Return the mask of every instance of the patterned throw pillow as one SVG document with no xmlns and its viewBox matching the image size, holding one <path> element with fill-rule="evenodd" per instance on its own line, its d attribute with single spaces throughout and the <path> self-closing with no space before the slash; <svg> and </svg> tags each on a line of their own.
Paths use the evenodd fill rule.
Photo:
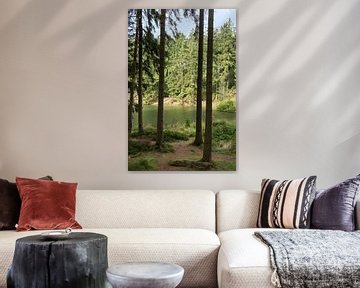
<svg viewBox="0 0 360 288">
<path fill-rule="evenodd" d="M 261 195 L 257 223 L 257 227 L 270 228 L 286 228 L 290 229 L 297 228 L 308 228 L 310 223 L 310 207 L 315 195 L 316 183 L 316 176 L 311 176 L 306 178 L 291 180 L 283 180 L 283 181 L 267 179 L 263 179 L 261 187 Z"/>
</svg>

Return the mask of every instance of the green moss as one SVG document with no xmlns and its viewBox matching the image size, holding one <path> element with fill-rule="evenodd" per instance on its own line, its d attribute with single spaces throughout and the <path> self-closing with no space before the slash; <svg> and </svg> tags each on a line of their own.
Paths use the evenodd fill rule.
<svg viewBox="0 0 360 288">
<path fill-rule="evenodd" d="M 222 171 L 236 171 L 236 162 L 235 160 L 233 161 L 214 161 L 213 164 L 214 165 L 213 170 Z"/>
<path fill-rule="evenodd" d="M 158 166 L 156 160 L 152 158 L 142 158 L 144 159 L 134 160 L 129 160 L 128 166 L 128 170 L 131 171 L 153 171 L 158 170 L 157 167 Z"/>
</svg>

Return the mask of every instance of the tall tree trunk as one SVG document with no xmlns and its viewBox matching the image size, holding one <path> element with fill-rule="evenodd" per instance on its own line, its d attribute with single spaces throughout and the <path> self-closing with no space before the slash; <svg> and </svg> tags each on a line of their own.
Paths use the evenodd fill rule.
<svg viewBox="0 0 360 288">
<path fill-rule="evenodd" d="M 139 134 L 143 134 L 143 108 L 142 87 L 142 76 L 143 70 L 142 72 L 143 50 L 142 44 L 143 38 L 142 17 L 142 9 L 138 9 L 137 12 L 137 26 L 139 27 L 138 38 L 138 48 L 139 52 L 138 67 L 138 84 L 137 88 L 138 102 L 138 132 Z"/>
<path fill-rule="evenodd" d="M 138 44 L 138 40 L 139 28 L 137 24 L 136 28 L 135 39 L 134 49 L 133 64 L 133 69 L 131 77 L 130 92 L 130 97 L 128 105 L 128 134 L 130 135 L 132 131 L 133 110 L 134 102 L 134 94 L 136 86 L 135 84 L 136 80 L 137 62 Z"/>
<path fill-rule="evenodd" d="M 213 27 L 214 13 L 214 9 L 209 9 L 208 22 L 208 41 L 207 60 L 207 64 L 206 87 L 206 113 L 205 134 L 205 138 L 203 152 L 203 157 L 202 161 L 207 162 L 211 162 L 212 138 L 212 81 L 213 59 Z"/>
<path fill-rule="evenodd" d="M 197 87 L 196 110 L 196 134 L 194 144 L 198 146 L 202 144 L 202 98 L 203 64 L 203 49 L 204 27 L 204 9 L 200 9 L 199 26 L 198 49 L 198 66 L 197 83 Z"/>
<path fill-rule="evenodd" d="M 159 57 L 160 55 L 159 64 L 159 79 L 158 104 L 157 127 L 157 139 L 156 144 L 160 149 L 163 144 L 163 130 L 164 122 L 163 124 L 164 104 L 164 93 L 165 83 L 164 78 L 165 62 L 165 27 L 166 13 L 166 9 L 161 9 L 160 22 L 160 36 Z"/>
</svg>

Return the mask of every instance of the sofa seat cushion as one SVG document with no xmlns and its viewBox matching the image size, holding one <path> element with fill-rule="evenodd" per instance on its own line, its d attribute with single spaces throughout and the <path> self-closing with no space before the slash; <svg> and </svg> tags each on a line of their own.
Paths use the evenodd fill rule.
<svg viewBox="0 0 360 288">
<path fill-rule="evenodd" d="M 175 263 L 182 266 L 185 270 L 184 278 L 179 287 L 216 287 L 216 270 L 218 251 L 220 244 L 219 239 L 215 233 L 209 230 L 197 229 L 161 228 L 151 228 L 119 229 L 116 228 L 112 229 L 87 229 L 77 230 L 80 232 L 93 232 L 103 234 L 108 237 L 108 255 L 109 265 L 126 262 L 147 261 L 159 261 Z M 7 270 L 11 263 L 17 238 L 38 234 L 45 231 L 28 231 L 24 232 L 6 231 L 0 231 L 0 261 L 0 288 L 6 287 L 6 276 Z"/>
<path fill-rule="evenodd" d="M 256 287 L 262 287 L 267 288 L 274 287 L 271 283 L 272 270 L 270 266 L 270 257 L 269 248 L 262 242 L 254 236 L 254 231 L 271 230 L 275 229 L 257 228 L 250 228 L 248 229 L 237 229 L 225 231 L 220 233 L 219 236 L 221 243 L 221 247 L 219 252 L 218 265 L 218 278 L 219 288 Z"/>
</svg>

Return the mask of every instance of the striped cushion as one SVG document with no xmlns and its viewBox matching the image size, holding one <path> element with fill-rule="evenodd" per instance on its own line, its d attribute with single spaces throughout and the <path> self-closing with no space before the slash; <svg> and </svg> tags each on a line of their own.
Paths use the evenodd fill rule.
<svg viewBox="0 0 360 288">
<path fill-rule="evenodd" d="M 261 195 L 257 223 L 257 227 L 270 228 L 286 228 L 290 229 L 295 228 L 308 228 L 310 223 L 309 218 L 310 207 L 315 195 L 316 176 L 311 176 L 302 179 L 288 180 L 281 181 L 268 179 L 263 179 L 261 187 Z"/>
</svg>

